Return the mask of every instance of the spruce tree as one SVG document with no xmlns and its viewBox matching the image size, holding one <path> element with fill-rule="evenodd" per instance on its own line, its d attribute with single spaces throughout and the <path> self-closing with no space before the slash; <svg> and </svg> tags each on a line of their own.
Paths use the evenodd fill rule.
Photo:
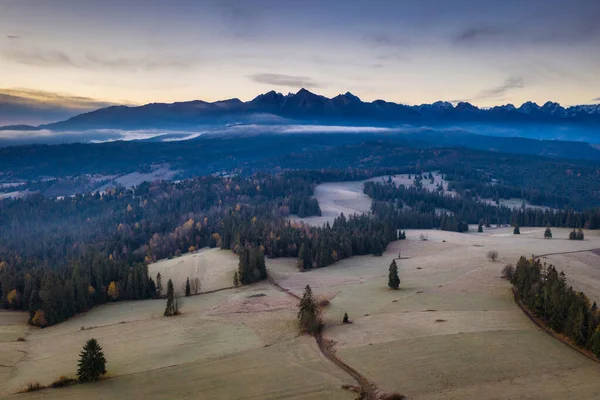
<svg viewBox="0 0 600 400">
<path fill-rule="evenodd" d="M 173 283 L 171 279 L 169 279 L 167 286 L 167 302 L 166 307 L 164 312 L 164 316 L 171 316 L 175 314 L 174 295 L 174 288 Z"/>
<path fill-rule="evenodd" d="M 544 233 L 544 238 L 547 239 L 551 239 L 552 237 L 552 233 L 550 227 L 548 227 L 550 226 L 546 227 L 546 229 Z"/>
<path fill-rule="evenodd" d="M 400 281 L 400 279 L 398 275 L 398 268 L 395 260 L 393 260 L 389 268 L 388 285 L 391 289 L 395 289 L 395 290 L 399 289 Z"/>
<path fill-rule="evenodd" d="M 481 221 L 478 226 L 478 233 L 483 233 L 483 226 Z"/>
<path fill-rule="evenodd" d="M 102 349 L 96 339 L 92 338 L 87 341 L 82 350 L 78 364 L 77 376 L 80 382 L 94 381 L 98 380 L 100 376 L 106 374 L 106 367 L 105 369 L 106 361 Z"/>
<path fill-rule="evenodd" d="M 191 296 L 191 289 L 190 285 L 189 276 L 186 280 L 185 292 L 185 296 L 187 297 Z"/>
<path fill-rule="evenodd" d="M 233 279 L 233 283 L 234 287 L 238 287 L 239 285 L 238 271 L 235 271 Z"/>
<path fill-rule="evenodd" d="M 345 324 L 349 323 L 349 318 L 347 312 L 345 312 L 344 315 L 343 319 L 343 323 Z"/>
<path fill-rule="evenodd" d="M 162 278 L 160 273 L 161 272 L 157 273 L 156 284 L 156 297 L 161 297 L 162 293 Z"/>
<path fill-rule="evenodd" d="M 520 234 L 520 229 L 518 225 L 517 225 L 514 227 L 513 234 Z"/>
<path fill-rule="evenodd" d="M 304 293 L 299 306 L 299 311 L 297 317 L 299 321 L 301 329 L 310 332 L 314 332 L 318 329 L 319 325 L 318 318 L 318 309 L 312 293 L 312 290 L 308 284 L 305 289 Z"/>
</svg>

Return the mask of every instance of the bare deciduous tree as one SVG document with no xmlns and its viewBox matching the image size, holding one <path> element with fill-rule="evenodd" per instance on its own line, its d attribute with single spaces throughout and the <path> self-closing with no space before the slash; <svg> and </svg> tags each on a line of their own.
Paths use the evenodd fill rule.
<svg viewBox="0 0 600 400">
<path fill-rule="evenodd" d="M 193 293 L 195 295 L 199 293 L 201 287 L 200 285 L 200 281 L 198 277 L 196 277 L 190 282 L 191 286 L 191 289 Z"/>
<path fill-rule="evenodd" d="M 175 295 L 174 298 L 173 305 L 174 315 L 178 315 L 180 314 L 180 310 L 183 305 L 183 300 L 179 295 Z"/>
<path fill-rule="evenodd" d="M 495 262 L 497 260 L 498 256 L 498 252 L 494 250 L 489 250 L 487 254 L 487 258 Z"/>
</svg>

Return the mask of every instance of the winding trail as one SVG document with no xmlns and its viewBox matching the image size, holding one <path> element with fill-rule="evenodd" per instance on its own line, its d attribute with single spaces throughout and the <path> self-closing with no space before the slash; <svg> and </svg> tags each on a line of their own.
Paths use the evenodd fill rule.
<svg viewBox="0 0 600 400">
<path fill-rule="evenodd" d="M 534 253 L 534 258 L 538 258 L 543 257 L 554 255 L 571 254 L 575 253 L 592 252 L 600 252 L 600 248 L 593 248 L 595 249 L 579 250 L 562 252 L 558 252 L 535 255 Z"/>
<path fill-rule="evenodd" d="M 369 400 L 377 400 L 379 391 L 376 385 L 359 372 L 340 359 L 335 353 L 333 346 L 333 341 L 325 339 L 322 332 L 320 329 L 315 335 L 316 342 L 321 352 L 327 359 L 351 376 L 360 386 L 360 399 Z M 302 300 L 299 296 L 278 284 L 269 274 L 267 277 L 268 282 L 279 290 L 298 300 Z"/>
</svg>

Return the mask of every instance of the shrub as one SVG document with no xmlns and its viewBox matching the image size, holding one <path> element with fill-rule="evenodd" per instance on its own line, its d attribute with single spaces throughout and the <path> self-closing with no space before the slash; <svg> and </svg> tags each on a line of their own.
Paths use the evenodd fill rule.
<svg viewBox="0 0 600 400">
<path fill-rule="evenodd" d="M 380 399 L 385 400 L 405 400 L 406 398 L 407 397 L 403 395 L 398 393 L 392 393 L 390 394 L 385 395 Z"/>
<path fill-rule="evenodd" d="M 27 386 L 22 390 L 21 391 L 22 393 L 38 391 L 43 389 L 44 387 L 38 382 L 31 382 L 27 384 Z"/>
<path fill-rule="evenodd" d="M 520 230 L 519 226 L 515 226 L 513 232 L 513 234 L 520 234 Z"/>
<path fill-rule="evenodd" d="M 324 298 L 323 298 L 319 300 L 318 305 L 321 309 L 322 308 L 329 306 L 330 302 L 328 299 Z"/>
<path fill-rule="evenodd" d="M 487 254 L 487 258 L 495 262 L 497 260 L 498 256 L 498 252 L 494 250 L 489 250 Z"/>
<path fill-rule="evenodd" d="M 343 322 L 345 324 L 349 323 L 349 318 L 347 313 L 344 313 Z"/>
<path fill-rule="evenodd" d="M 55 388 L 59 388 L 73 385 L 78 382 L 77 381 L 76 379 L 65 377 L 67 376 L 61 376 L 51 384 L 50 387 Z"/>
<path fill-rule="evenodd" d="M 20 342 L 25 342 L 25 338 L 24 337 L 20 337 L 16 340 Z"/>
<path fill-rule="evenodd" d="M 502 276 L 504 279 L 511 280 L 514 274 L 514 268 L 512 264 L 508 264 L 504 266 L 502 270 Z"/>
</svg>

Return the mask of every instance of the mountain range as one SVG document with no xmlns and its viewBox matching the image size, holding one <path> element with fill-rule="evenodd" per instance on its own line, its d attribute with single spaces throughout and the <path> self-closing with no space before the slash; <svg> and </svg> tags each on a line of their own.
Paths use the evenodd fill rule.
<svg viewBox="0 0 600 400">
<path fill-rule="evenodd" d="M 411 106 L 380 100 L 365 102 L 350 92 L 330 98 L 303 89 L 286 95 L 272 91 L 260 95 L 250 101 L 244 102 L 236 98 L 213 102 L 207 102 L 199 100 L 171 103 L 153 103 L 140 106 L 113 106 L 78 115 L 63 121 L 37 126 L 2 126 L 0 130 L 24 130 L 47 129 L 62 131 L 104 129 L 192 128 L 209 124 L 249 123 L 259 121 L 264 124 L 281 122 L 334 124 L 370 124 L 383 125 L 406 124 L 490 123 L 511 124 L 533 123 L 600 125 L 600 104 L 563 107 L 554 102 L 547 102 L 541 106 L 532 102 L 526 102 L 519 107 L 509 104 L 483 109 L 466 102 L 459 102 L 455 105 L 449 102 L 439 101 L 434 103 Z"/>
</svg>

